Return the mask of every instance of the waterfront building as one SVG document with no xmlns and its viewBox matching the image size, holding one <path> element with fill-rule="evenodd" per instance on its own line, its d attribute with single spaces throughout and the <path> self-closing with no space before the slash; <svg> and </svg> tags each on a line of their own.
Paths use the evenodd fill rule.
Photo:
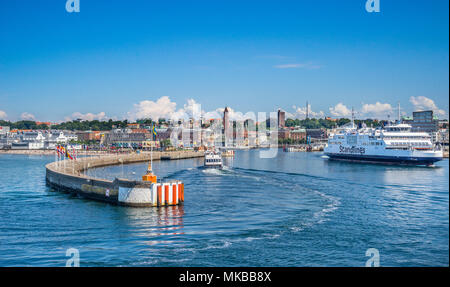
<svg viewBox="0 0 450 287">
<path fill-rule="evenodd" d="M 140 124 L 138 123 L 128 123 L 127 126 L 129 129 L 138 129 L 140 128 Z"/>
<path fill-rule="evenodd" d="M 170 139 L 173 128 L 157 128 L 156 131 L 157 132 L 156 139 L 161 140 L 165 140 Z"/>
<path fill-rule="evenodd" d="M 85 141 L 100 141 L 102 132 L 98 131 L 79 131 L 74 134 L 77 136 L 78 140 Z"/>
<path fill-rule="evenodd" d="M 248 144 L 246 144 L 250 147 L 254 147 L 258 146 L 259 142 L 258 141 L 258 132 L 254 130 L 250 130 L 248 131 L 247 132 L 248 137 L 247 140 Z"/>
<path fill-rule="evenodd" d="M 13 142 L 17 142 L 17 134 L 13 133 L 7 133 L 9 134 L 0 135 L 0 149 L 5 149 L 10 148 Z"/>
<path fill-rule="evenodd" d="M 46 136 L 44 140 L 44 148 L 47 149 L 52 149 L 56 148 L 57 145 L 64 145 L 68 144 L 72 140 L 76 141 L 78 139 L 77 135 L 73 134 L 71 134 L 65 135 L 64 132 L 60 131 L 59 133 L 54 133 L 50 132 L 46 134 Z"/>
<path fill-rule="evenodd" d="M 44 125 L 50 128 L 52 124 L 50 123 L 52 122 L 44 122 L 36 121 L 36 124 L 37 126 Z"/>
<path fill-rule="evenodd" d="M 16 130 L 13 132 L 8 133 L 8 135 L 0 137 L 1 138 L 0 142 L 2 148 L 23 149 L 54 149 L 56 145 L 61 144 L 66 145 L 71 141 L 77 139 L 77 136 L 73 134 L 69 134 L 65 135 L 61 130 L 58 134 L 53 134 L 49 131 L 40 131 L 20 130 Z"/>
<path fill-rule="evenodd" d="M 131 129 L 116 129 L 105 135 L 105 144 L 111 146 L 129 148 L 138 148 L 142 147 L 142 142 L 153 138 L 150 132 L 132 132 Z"/>
<path fill-rule="evenodd" d="M 142 149 L 146 150 L 157 149 L 160 147 L 160 142 L 155 140 L 151 140 L 149 139 L 142 142 Z"/>
<path fill-rule="evenodd" d="M 432 138 L 432 143 L 437 142 L 437 133 L 439 129 L 439 119 L 434 115 L 432 110 L 425 111 L 417 111 L 413 112 L 413 118 L 403 118 L 403 123 L 410 124 L 412 132 L 425 132 L 430 134 Z"/>
<path fill-rule="evenodd" d="M 58 144 L 64 144 L 66 139 L 62 133 L 61 131 L 57 136 L 57 134 L 53 134 L 50 132 L 48 133 L 47 133 L 45 141 L 44 148 L 49 149 L 55 149 Z"/>
<path fill-rule="evenodd" d="M 10 130 L 10 127 L 8 126 L 0 126 L 0 136 L 9 134 Z"/>
<path fill-rule="evenodd" d="M 29 147 L 29 143 L 23 142 L 12 142 L 11 145 L 11 149 L 16 150 L 27 150 Z"/>
<path fill-rule="evenodd" d="M 288 139 L 290 138 L 290 130 L 288 129 L 282 129 L 278 130 L 278 139 L 283 139 L 281 140 Z"/>
<path fill-rule="evenodd" d="M 306 136 L 311 138 L 312 139 L 327 139 L 327 130 L 323 128 L 319 128 L 321 129 L 306 129 Z"/>
<path fill-rule="evenodd" d="M 290 132 L 290 137 L 294 142 L 298 142 L 305 141 L 306 139 L 306 130 L 304 129 L 298 128 L 291 131 Z"/>
<path fill-rule="evenodd" d="M 419 111 L 413 112 L 413 114 L 412 121 L 406 121 L 404 122 L 412 126 L 412 131 L 428 132 L 429 133 L 437 132 L 439 128 L 439 122 L 438 118 L 433 115 L 433 110 L 428 110 L 430 111 Z"/>
<path fill-rule="evenodd" d="M 441 130 L 440 128 L 436 135 L 436 142 L 441 144 L 445 146 L 448 146 L 449 144 L 449 129 L 443 128 Z"/>
<path fill-rule="evenodd" d="M 21 139 L 24 143 L 25 142 L 42 141 L 43 142 L 45 138 L 42 133 L 43 132 L 38 132 L 32 131 L 34 132 L 26 132 L 22 134 Z"/>
<path fill-rule="evenodd" d="M 74 134 L 69 133 L 65 135 L 66 139 L 66 143 L 73 141 L 77 141 L 78 139 L 77 135 L 75 134 Z"/>
<path fill-rule="evenodd" d="M 44 149 L 44 144 L 45 138 L 42 133 L 43 132 L 26 132 L 22 134 L 20 138 L 20 143 L 23 145 L 16 145 L 16 148 L 21 147 L 25 147 L 26 145 L 26 149 Z"/>
<path fill-rule="evenodd" d="M 285 126 L 285 112 L 280 109 L 278 109 L 278 117 L 277 115 L 278 121 L 278 128 L 284 128 Z"/>
</svg>

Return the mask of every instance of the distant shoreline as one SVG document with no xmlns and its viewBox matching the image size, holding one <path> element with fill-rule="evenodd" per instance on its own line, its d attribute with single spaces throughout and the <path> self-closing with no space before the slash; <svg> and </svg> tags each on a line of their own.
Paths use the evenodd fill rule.
<svg viewBox="0 0 450 287">
<path fill-rule="evenodd" d="M 6 154 L 25 155 L 55 155 L 55 150 L 0 150 L 0 154 Z M 105 154 L 103 155 L 109 154 L 111 154 L 105 151 L 79 151 L 79 155 L 100 155 Z"/>
<path fill-rule="evenodd" d="M 52 150 L 1 150 L 0 148 L 0 156 L 1 154 L 22 155 L 54 155 L 56 151 Z M 79 151 L 79 155 L 111 155 L 112 153 L 105 151 Z M 448 159 L 449 157 L 449 153 L 448 151 L 444 151 L 443 157 Z M 144 152 L 142 153 L 147 153 L 148 151 Z"/>
</svg>

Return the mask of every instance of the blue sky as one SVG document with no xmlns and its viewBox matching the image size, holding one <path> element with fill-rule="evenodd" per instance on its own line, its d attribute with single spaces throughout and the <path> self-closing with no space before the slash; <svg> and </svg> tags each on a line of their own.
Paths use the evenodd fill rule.
<svg viewBox="0 0 450 287">
<path fill-rule="evenodd" d="M 64 0 L 33 1 L 20 0 L 0 2 L 0 117 L 14 120 L 29 118 L 45 121 L 58 121 L 70 118 L 136 118 L 136 115 L 162 116 L 189 109 L 188 100 L 193 99 L 206 112 L 228 105 L 236 111 L 247 112 L 272 111 L 281 107 L 293 116 L 301 117 L 307 100 L 318 116 L 343 116 L 354 106 L 360 117 L 384 117 L 394 115 L 397 102 L 401 103 L 404 114 L 417 109 L 434 109 L 442 118 L 448 118 L 449 68 L 449 2 L 445 0 L 380 0 L 381 13 L 368 13 L 365 9 L 366 0 L 282 1 L 222 1 L 80 0 L 81 13 L 66 13 Z"/>
</svg>

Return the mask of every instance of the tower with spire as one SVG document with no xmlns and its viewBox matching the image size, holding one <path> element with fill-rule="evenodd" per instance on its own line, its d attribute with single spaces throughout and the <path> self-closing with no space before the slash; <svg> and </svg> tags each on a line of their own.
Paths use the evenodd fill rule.
<svg viewBox="0 0 450 287">
<path fill-rule="evenodd" d="M 224 146 L 228 145 L 227 144 L 227 139 L 229 136 L 230 131 L 229 130 L 229 112 L 228 107 L 225 107 L 223 118 L 223 126 L 224 142 Z"/>
<path fill-rule="evenodd" d="M 306 114 L 305 119 L 309 119 L 309 105 L 307 100 L 306 102 Z"/>
</svg>

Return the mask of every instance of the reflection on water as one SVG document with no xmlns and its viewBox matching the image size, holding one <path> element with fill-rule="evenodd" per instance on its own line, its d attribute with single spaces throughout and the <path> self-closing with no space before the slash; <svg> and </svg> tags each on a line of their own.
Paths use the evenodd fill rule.
<svg viewBox="0 0 450 287">
<path fill-rule="evenodd" d="M 176 236 L 184 234 L 183 227 L 184 205 L 180 205 L 178 206 L 171 206 L 160 208 L 124 208 L 124 212 L 127 223 L 131 228 L 131 230 L 135 231 L 134 236 L 141 237 L 142 242 L 149 245 L 162 244 L 169 244 L 173 242 Z M 167 240 L 167 238 L 171 238 L 171 240 Z"/>
</svg>

